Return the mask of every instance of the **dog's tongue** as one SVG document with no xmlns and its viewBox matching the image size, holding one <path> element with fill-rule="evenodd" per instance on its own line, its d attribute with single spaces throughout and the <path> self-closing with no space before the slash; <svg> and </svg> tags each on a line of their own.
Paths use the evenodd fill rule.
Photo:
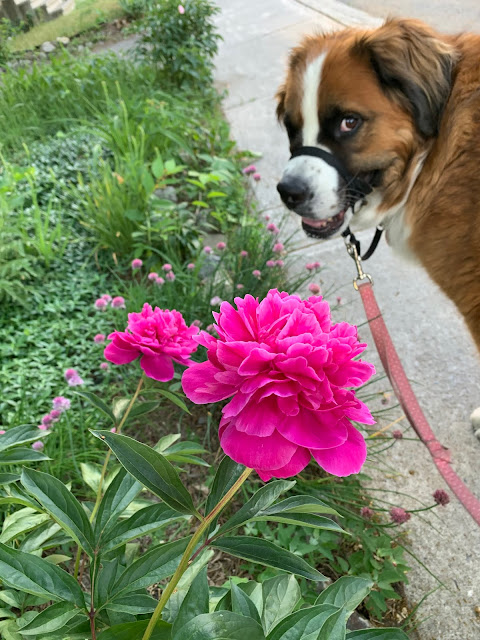
<svg viewBox="0 0 480 640">
<path fill-rule="evenodd" d="M 321 228 L 325 226 L 326 226 L 327 221 L 325 220 L 316 220 L 308 218 L 303 217 L 302 220 L 309 226 L 316 228 Z"/>
</svg>

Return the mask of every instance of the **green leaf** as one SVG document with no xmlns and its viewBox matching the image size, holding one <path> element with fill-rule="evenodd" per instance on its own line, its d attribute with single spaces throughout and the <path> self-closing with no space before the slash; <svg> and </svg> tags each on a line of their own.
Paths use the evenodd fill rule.
<svg viewBox="0 0 480 640">
<path fill-rule="evenodd" d="M 325 581 L 327 578 L 311 566 L 304 560 L 298 556 L 264 539 L 244 536 L 234 536 L 230 537 L 223 537 L 211 543 L 211 546 L 237 557 L 264 565 L 279 569 L 302 576 L 313 581 Z"/>
<path fill-rule="evenodd" d="M 178 441 L 181 437 L 181 434 L 169 434 L 160 438 L 160 439 L 155 446 L 154 449 L 159 452 L 162 453 L 174 443 Z"/>
<path fill-rule="evenodd" d="M 328 621 L 332 616 L 337 616 L 339 609 L 331 605 L 324 604 L 302 609 L 285 617 L 275 627 L 267 637 L 267 640 L 330 640 L 330 637 L 323 632 Z"/>
<path fill-rule="evenodd" d="M 80 466 L 82 477 L 86 485 L 90 487 L 95 493 L 97 492 L 101 476 L 101 469 L 99 465 L 94 465 L 90 463 L 85 463 L 81 462 Z"/>
<path fill-rule="evenodd" d="M 288 490 L 295 485 L 295 481 L 278 480 L 269 483 L 263 486 L 229 519 L 220 527 L 218 534 L 220 535 L 238 527 L 252 519 L 260 512 L 271 505 L 278 497 L 282 493 Z"/>
<path fill-rule="evenodd" d="M 160 503 L 141 509 L 129 518 L 121 522 L 112 522 L 111 526 L 106 529 L 101 539 L 101 547 L 103 552 L 109 551 L 135 538 L 146 535 L 165 525 L 180 519 L 185 518 L 185 515 L 171 509 L 167 505 Z"/>
<path fill-rule="evenodd" d="M 256 622 L 260 623 L 260 617 L 257 609 L 254 603 L 246 593 L 233 582 L 231 582 L 231 596 L 232 610 L 233 612 L 255 620 Z"/>
<path fill-rule="evenodd" d="M 157 409 L 160 404 L 158 401 L 146 401 L 134 405 L 130 411 L 129 416 L 128 414 L 127 422 L 134 418 L 144 415 Z"/>
<path fill-rule="evenodd" d="M 0 451 L 4 451 L 5 449 L 38 440 L 48 435 L 48 432 L 41 432 L 38 428 L 31 425 L 21 425 L 16 427 L 8 429 L 4 434 L 0 435 Z"/>
<path fill-rule="evenodd" d="M 214 555 L 214 551 L 210 549 L 206 549 L 199 554 L 194 563 L 190 565 L 182 576 L 176 588 L 170 597 L 162 613 L 162 619 L 173 624 L 177 617 L 183 601 L 193 581 L 198 574 L 208 563 Z"/>
<path fill-rule="evenodd" d="M 0 473 L 0 486 L 3 486 L 17 481 L 21 478 L 19 474 L 9 473 L 3 472 L 5 473 Z"/>
<path fill-rule="evenodd" d="M 150 585 L 172 575 L 175 571 L 188 544 L 190 538 L 183 538 L 157 547 L 144 554 L 138 559 L 125 569 L 116 582 L 112 591 L 112 595 L 118 596 L 128 590 L 132 592 Z"/>
<path fill-rule="evenodd" d="M 291 613 L 294 609 L 301 597 L 301 590 L 294 576 L 292 575 L 280 575 L 266 581 L 262 584 L 263 598 L 262 625 L 266 635 L 283 618 Z"/>
<path fill-rule="evenodd" d="M 24 626 L 19 628 L 21 635 L 35 635 L 43 633 L 49 633 L 61 629 L 73 618 L 78 615 L 79 610 L 73 603 L 67 602 L 59 602 L 50 606 L 37 615 L 34 619 L 29 622 Z"/>
<path fill-rule="evenodd" d="M 182 399 L 177 395 L 169 391 L 162 389 L 157 389 L 157 393 L 165 397 L 181 409 L 190 415 L 190 411 Z"/>
<path fill-rule="evenodd" d="M 116 420 L 115 416 L 112 411 L 98 396 L 91 392 L 85 391 L 75 391 L 74 393 L 84 398 L 91 404 L 100 411 L 107 417 L 108 417 L 112 424 L 116 424 Z"/>
<path fill-rule="evenodd" d="M 43 461 L 52 459 L 43 453 L 30 448 L 17 447 L 0 453 L 0 465 L 17 465 Z"/>
<path fill-rule="evenodd" d="M 142 640 L 144 634 L 150 620 L 144 620 L 139 622 L 126 623 L 113 626 L 98 635 L 96 640 Z M 171 625 L 159 620 L 149 640 L 171 640 Z"/>
<path fill-rule="evenodd" d="M 315 604 L 331 604 L 338 607 L 344 607 L 349 613 L 353 612 L 370 592 L 373 586 L 373 581 L 359 577 L 347 576 L 343 576 L 337 580 L 323 591 L 316 600 Z"/>
<path fill-rule="evenodd" d="M 347 632 L 346 640 L 408 640 L 408 636 L 400 629 L 392 628 L 385 628 L 381 629 L 367 629 Z"/>
<path fill-rule="evenodd" d="M 209 495 L 208 495 L 205 507 L 205 514 L 209 514 L 212 510 L 231 488 L 240 477 L 245 469 L 244 466 L 235 462 L 227 456 L 224 456 L 221 461 L 217 469 Z M 209 533 L 215 528 L 216 518 L 209 529 Z"/>
<path fill-rule="evenodd" d="M 142 485 L 122 467 L 107 489 L 100 504 L 95 521 L 95 535 L 99 538 L 101 533 L 110 522 L 115 520 L 130 504 L 142 489 Z"/>
<path fill-rule="evenodd" d="M 151 167 L 153 175 L 158 179 L 158 178 L 163 177 L 162 176 L 164 172 L 164 166 L 162 158 L 158 155 L 157 157 L 153 162 Z"/>
<path fill-rule="evenodd" d="M 21 509 L 6 517 L 3 526 L 2 532 L 0 536 L 0 542 L 6 543 L 22 534 L 29 532 L 38 527 L 51 518 L 48 514 L 38 513 L 35 510 L 28 508 Z"/>
<path fill-rule="evenodd" d="M 335 515 L 341 517 L 336 510 L 326 504 L 320 500 L 311 496 L 305 495 L 296 495 L 287 498 L 264 510 L 262 515 L 286 513 L 323 513 Z"/>
<path fill-rule="evenodd" d="M 44 549 L 47 545 L 48 541 L 60 531 L 61 531 L 61 527 L 49 517 L 49 520 L 42 526 L 28 534 L 22 542 L 20 546 L 20 550 L 26 552 L 32 552 L 40 549 Z"/>
<path fill-rule="evenodd" d="M 265 640 L 262 629 L 259 623 L 252 619 L 229 611 L 219 611 L 209 614 L 203 614 L 196 617 L 179 630 L 176 640 L 246 640 Z"/>
<path fill-rule="evenodd" d="M 203 567 L 194 579 L 181 605 L 176 619 L 173 625 L 172 632 L 172 639 L 183 637 L 182 631 L 187 624 L 194 618 L 202 614 L 208 613 L 209 609 L 209 589 L 207 579 L 207 568 Z"/>
<path fill-rule="evenodd" d="M 83 608 L 85 604 L 83 593 L 77 581 L 68 573 L 55 565 L 49 563 L 44 560 L 33 555 L 12 549 L 0 543 L 0 579 L 8 586 L 40 597 L 47 596 L 53 600 L 65 600 Z"/>
<path fill-rule="evenodd" d="M 107 604 L 105 608 L 110 611 L 115 611 L 133 614 L 136 615 L 152 613 L 155 609 L 159 601 L 150 596 L 143 594 L 131 594 L 115 599 Z"/>
<path fill-rule="evenodd" d="M 180 512 L 200 517 L 193 504 L 192 498 L 182 483 L 175 469 L 163 456 L 146 445 L 140 443 L 129 437 L 107 431 L 99 432 L 91 431 L 94 435 L 106 441 L 121 463 L 126 469 L 132 475 L 148 489 L 163 500 L 172 508 Z"/>
<path fill-rule="evenodd" d="M 60 480 L 48 474 L 30 469 L 23 469 L 21 481 L 26 490 L 37 499 L 52 517 L 86 552 L 91 558 L 94 554 L 95 542 L 92 527 L 84 510 L 80 503 Z"/>
<path fill-rule="evenodd" d="M 287 514 L 273 514 L 256 516 L 251 520 L 261 521 L 279 522 L 289 524 L 293 524 L 300 527 L 307 527 L 331 531 L 347 535 L 350 535 L 340 527 L 336 522 L 329 518 L 323 516 L 319 516 L 315 514 Z"/>
</svg>

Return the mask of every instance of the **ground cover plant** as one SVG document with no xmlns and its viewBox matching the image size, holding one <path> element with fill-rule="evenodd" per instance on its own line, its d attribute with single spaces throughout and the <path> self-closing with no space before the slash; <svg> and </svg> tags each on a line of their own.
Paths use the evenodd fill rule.
<svg viewBox="0 0 480 640">
<path fill-rule="evenodd" d="M 195 377 L 184 397 L 181 378 L 185 365 L 190 377 L 214 364 L 227 388 L 241 351 L 226 359 L 213 321 L 237 306 L 276 297 L 275 291 L 309 291 L 309 304 L 291 298 L 299 313 L 311 305 L 322 319 L 314 334 L 325 341 L 333 330 L 356 359 L 356 331 L 341 324 L 332 330 L 320 293 L 329 298 L 319 262 L 292 271 L 291 241 L 281 224 L 256 211 L 245 187 L 259 178 L 249 153 L 236 152 L 221 114 L 220 103 L 208 80 L 217 39 L 210 23 L 216 9 L 205 2 L 150 6 L 142 23 L 145 34 L 157 33 L 159 20 L 168 11 L 173 42 L 184 34 L 180 69 L 174 71 L 141 41 L 137 63 L 112 56 L 73 58 L 63 52 L 46 67 L 34 66 L 31 72 L 6 70 L 0 95 L 1 142 L 0 199 L 0 294 L 4 302 L 0 324 L 0 462 L 2 530 L 0 534 L 1 632 L 5 640 L 85 638 L 234 638 L 248 630 L 257 638 L 406 638 L 402 629 L 346 633 L 347 619 L 359 605 L 380 623 L 408 569 L 397 529 L 409 514 L 395 513 L 386 524 L 378 515 L 392 508 L 365 497 L 359 481 L 335 478 L 306 465 L 312 450 L 320 465 L 337 476 L 358 471 L 366 449 L 352 421 L 368 420 L 368 386 L 354 400 L 352 389 L 365 381 L 359 362 L 350 358 L 357 375 L 335 380 L 337 412 L 347 411 L 340 438 L 331 430 L 330 450 L 346 443 L 354 451 L 343 469 L 328 461 L 319 444 L 289 435 L 283 449 L 274 442 L 269 447 L 288 462 L 283 475 L 298 475 L 296 484 L 277 473 L 282 464 L 260 469 L 253 459 L 239 459 L 239 450 L 255 452 L 256 446 L 235 446 L 242 430 L 228 414 L 217 436 L 223 401 L 233 394 L 226 388 L 217 397 Z M 241 415 L 261 415 L 262 392 L 257 389 Z M 258 344 L 249 347 L 256 355 L 244 367 L 266 367 L 269 359 Z M 173 334 L 185 337 L 188 348 L 161 351 Z M 134 338 L 147 328 L 150 347 L 143 344 L 142 370 L 136 359 L 141 350 Z M 188 342 L 201 329 L 210 354 Z M 223 579 L 214 579 L 215 556 L 222 550 Z M 286 415 L 295 416 L 288 392 L 279 403 Z M 325 585 L 326 576 L 338 580 L 319 594 L 314 583 Z M 292 321 L 292 341 L 302 342 L 300 328 Z M 206 39 L 190 43 L 196 25 Z M 372 454 L 384 444 L 372 438 L 368 447 Z M 301 377 L 305 386 L 311 373 L 307 366 Z M 268 427 L 254 418 L 252 430 Z M 152 353 L 152 335 L 161 340 Z M 167 309 L 177 309 L 183 316 L 168 315 Z"/>
</svg>

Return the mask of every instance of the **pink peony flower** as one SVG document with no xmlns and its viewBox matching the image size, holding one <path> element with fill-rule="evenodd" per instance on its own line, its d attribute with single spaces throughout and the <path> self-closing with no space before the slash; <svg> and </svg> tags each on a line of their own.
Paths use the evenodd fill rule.
<svg viewBox="0 0 480 640">
<path fill-rule="evenodd" d="M 182 4 L 178 5 L 178 12 L 183 15 L 185 13 L 185 9 Z"/>
<path fill-rule="evenodd" d="M 190 263 L 187 265 L 187 269 L 190 270 L 191 270 L 195 269 L 195 265 L 194 263 Z"/>
<path fill-rule="evenodd" d="M 259 270 L 253 270 L 252 273 L 253 276 L 257 278 L 260 278 L 261 276 L 261 271 Z"/>
<path fill-rule="evenodd" d="M 105 342 L 106 336 L 103 334 L 96 334 L 93 339 L 95 343 L 100 344 L 104 342 Z"/>
<path fill-rule="evenodd" d="M 316 295 L 320 294 L 321 290 L 321 288 L 319 284 L 315 283 L 310 283 L 308 289 L 309 287 L 310 292 L 311 292 L 315 295 Z"/>
<path fill-rule="evenodd" d="M 213 250 L 212 249 L 210 246 L 205 246 L 203 250 L 207 255 L 212 253 Z"/>
<path fill-rule="evenodd" d="M 248 175 L 256 172 L 256 169 L 255 165 L 251 164 L 244 168 L 242 171 L 243 174 Z"/>
<path fill-rule="evenodd" d="M 100 369 L 105 371 L 109 369 L 109 364 L 106 362 L 102 362 L 100 365 Z"/>
<path fill-rule="evenodd" d="M 445 506 L 450 503 L 450 498 L 448 494 L 445 490 L 441 489 L 437 489 L 433 494 L 433 497 L 435 501 L 438 505 Z"/>
<path fill-rule="evenodd" d="M 273 251 L 277 253 L 281 253 L 284 249 L 284 245 L 281 243 L 276 243 L 273 248 Z"/>
<path fill-rule="evenodd" d="M 133 259 L 131 263 L 131 268 L 134 270 L 136 270 L 141 268 L 143 264 L 143 261 L 140 259 Z"/>
<path fill-rule="evenodd" d="M 242 250 L 241 252 L 240 250 L 240 256 L 243 257 L 248 257 L 249 254 L 248 253 L 246 250 Z"/>
<path fill-rule="evenodd" d="M 284 261 L 282 260 L 278 260 L 277 259 L 276 264 L 279 267 L 283 267 L 284 265 Z"/>
<path fill-rule="evenodd" d="M 356 396 L 352 388 L 363 384 L 375 373 L 372 365 L 355 359 L 367 346 L 358 342 L 357 328 L 346 323 L 331 324 L 329 304 L 316 296 L 304 301 L 298 296 L 271 290 L 261 303 L 250 295 L 234 299 L 238 309 L 223 301 L 219 313 L 214 313 L 218 339 L 203 331 L 195 340 L 207 348 L 208 361 L 193 365 L 184 373 L 182 383 L 186 396 L 195 403 L 202 404 L 232 399 L 223 409 L 219 432 L 221 445 L 225 453 L 235 461 L 257 470 L 262 479 L 289 477 L 300 472 L 313 456 L 320 466 L 333 475 L 343 476 L 358 472 L 366 459 L 366 447 L 363 437 L 350 421 L 374 424 L 370 411 Z"/>
<path fill-rule="evenodd" d="M 255 181 L 259 181 L 261 178 L 261 177 L 260 173 L 257 172 L 253 174 L 253 178 Z"/>
<path fill-rule="evenodd" d="M 160 276 L 159 276 L 155 279 L 155 283 L 159 286 L 163 286 L 165 282 L 164 278 Z"/>
<path fill-rule="evenodd" d="M 70 409 L 71 404 L 70 400 L 62 396 L 58 396 L 60 397 L 55 397 L 52 401 L 53 409 L 56 410 L 63 412 Z"/>
<path fill-rule="evenodd" d="M 159 277 L 157 272 L 152 272 L 148 274 L 148 280 L 153 281 L 154 281 Z"/>
<path fill-rule="evenodd" d="M 108 306 L 108 304 L 107 300 L 103 298 L 100 298 L 95 301 L 94 305 L 96 309 L 103 310 Z"/>
<path fill-rule="evenodd" d="M 44 447 L 44 443 L 41 441 L 36 441 L 31 444 L 33 450 L 39 451 L 43 449 Z"/>
<path fill-rule="evenodd" d="M 168 271 L 166 274 L 166 280 L 170 281 L 171 282 L 175 281 L 176 277 L 173 271 Z"/>
<path fill-rule="evenodd" d="M 107 303 L 111 302 L 112 298 L 109 294 L 104 294 L 100 297 L 103 299 L 107 301 Z"/>
<path fill-rule="evenodd" d="M 115 296 L 117 297 L 114 297 L 111 303 L 112 308 L 122 309 L 126 309 L 124 297 L 120 296 Z"/>
<path fill-rule="evenodd" d="M 274 260 L 269 260 L 266 262 L 266 266 L 269 268 L 272 268 L 276 266 L 276 261 Z"/>
<path fill-rule="evenodd" d="M 182 315 L 177 311 L 162 310 L 157 307 L 153 310 L 147 302 L 140 313 L 129 313 L 128 318 L 128 325 L 125 332 L 115 331 L 107 337 L 113 341 L 105 348 L 104 353 L 106 359 L 118 365 L 131 362 L 141 356 L 140 365 L 147 376 L 159 381 L 167 381 L 172 379 L 174 374 L 173 360 L 183 365 L 187 366 L 191 364 L 190 356 L 197 348 L 196 342 L 193 338 L 198 332 L 198 327 L 192 326 L 187 326 Z"/>
<path fill-rule="evenodd" d="M 162 268 L 163 271 L 168 272 L 172 270 L 172 265 L 168 263 L 167 263 L 163 265 Z"/>
<path fill-rule="evenodd" d="M 69 386 L 79 386 L 85 383 L 84 382 L 83 380 L 75 369 L 68 369 L 64 372 L 64 376 Z"/>
<path fill-rule="evenodd" d="M 218 242 L 216 246 L 217 250 L 221 251 L 225 250 L 226 246 L 226 243 L 224 242 Z"/>
<path fill-rule="evenodd" d="M 393 523 L 399 524 L 403 524 L 411 519 L 411 514 L 406 511 L 403 508 L 395 507 L 390 510 L 390 516 Z"/>
</svg>

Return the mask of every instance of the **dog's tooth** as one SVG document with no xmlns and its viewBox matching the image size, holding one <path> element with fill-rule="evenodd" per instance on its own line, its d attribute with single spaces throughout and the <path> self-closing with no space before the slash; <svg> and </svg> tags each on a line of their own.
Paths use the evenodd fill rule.
<svg viewBox="0 0 480 640">
<path fill-rule="evenodd" d="M 330 217 L 326 220 L 329 222 L 333 221 L 332 220 L 332 217 Z"/>
</svg>

